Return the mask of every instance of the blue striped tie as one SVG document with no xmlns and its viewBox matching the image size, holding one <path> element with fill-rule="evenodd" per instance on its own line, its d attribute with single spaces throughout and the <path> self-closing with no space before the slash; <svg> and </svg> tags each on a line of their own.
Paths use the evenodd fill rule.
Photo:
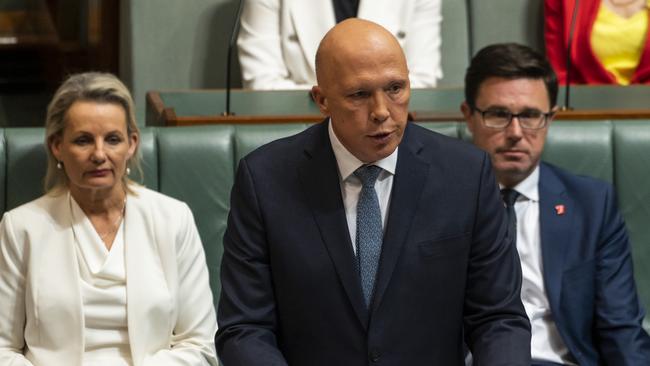
<svg viewBox="0 0 650 366">
<path fill-rule="evenodd" d="M 512 239 L 513 244 L 516 246 L 517 236 L 517 220 L 515 208 L 514 206 L 517 199 L 520 195 L 517 191 L 509 188 L 501 189 L 502 198 L 506 206 L 506 212 L 508 223 L 508 234 Z"/>
<path fill-rule="evenodd" d="M 367 307 L 369 307 L 372 298 L 376 275 L 380 257 L 383 237 L 382 220 L 378 197 L 374 187 L 377 178 L 382 169 L 374 165 L 360 167 L 353 173 L 362 181 L 362 187 L 357 206 L 357 213 L 356 244 L 358 263 L 363 293 Z"/>
</svg>

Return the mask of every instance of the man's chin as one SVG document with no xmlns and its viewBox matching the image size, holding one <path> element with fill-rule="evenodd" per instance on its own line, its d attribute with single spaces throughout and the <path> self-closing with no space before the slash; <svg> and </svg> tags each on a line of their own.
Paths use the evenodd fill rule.
<svg viewBox="0 0 650 366">
<path fill-rule="evenodd" d="M 533 167 L 529 164 L 518 163 L 512 162 L 501 162 L 494 165 L 494 169 L 500 181 L 504 180 L 511 181 L 516 181 L 518 182 L 524 179 L 533 171 Z"/>
</svg>

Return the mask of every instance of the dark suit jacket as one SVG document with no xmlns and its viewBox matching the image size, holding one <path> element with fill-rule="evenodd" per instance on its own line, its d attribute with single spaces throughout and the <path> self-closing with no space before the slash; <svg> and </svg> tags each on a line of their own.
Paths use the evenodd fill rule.
<svg viewBox="0 0 650 366">
<path fill-rule="evenodd" d="M 562 338 L 572 355 L 580 365 L 650 365 L 650 339 L 641 326 L 644 313 L 637 296 L 633 272 L 629 240 L 622 218 L 618 211 L 614 193 L 611 185 L 593 178 L 577 176 L 543 162 L 540 166 L 540 179 L 539 184 L 541 237 L 544 279 L 547 295 L 555 321 Z M 558 214 L 557 205 L 563 205 L 564 213 Z"/>
<path fill-rule="evenodd" d="M 399 151 L 374 298 L 368 311 L 365 306 L 342 201 L 337 164 L 331 148 L 326 122 L 314 126 L 297 135 L 268 144 L 241 160 L 231 198 L 231 210 L 225 238 L 221 275 L 222 290 L 218 313 L 219 327 L 216 340 L 219 355 L 225 366 L 278 365 L 367 365 L 371 363 L 390 365 L 463 365 L 463 337 L 467 341 L 480 365 L 528 365 L 530 358 L 530 326 L 520 301 L 521 272 L 516 250 L 506 235 L 503 207 L 487 155 L 466 143 L 434 133 L 408 123 Z"/>
</svg>

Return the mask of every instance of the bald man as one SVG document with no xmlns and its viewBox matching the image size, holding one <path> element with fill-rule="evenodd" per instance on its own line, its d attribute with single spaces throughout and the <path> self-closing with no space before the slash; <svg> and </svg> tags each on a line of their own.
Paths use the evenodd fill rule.
<svg viewBox="0 0 650 366">
<path fill-rule="evenodd" d="M 396 39 L 388 31 L 373 23 L 352 18 L 337 25 L 322 40 L 316 57 L 318 85 L 311 90 L 326 120 L 296 135 L 267 144 L 241 160 L 232 192 L 230 217 L 225 235 L 221 277 L 222 289 L 218 312 L 219 330 L 215 339 L 220 358 L 225 366 L 277 365 L 307 366 L 392 365 L 463 365 L 463 340 L 471 348 L 476 365 L 528 365 L 530 361 L 530 327 L 519 296 L 521 273 L 516 251 L 506 234 L 507 226 L 488 155 L 469 145 L 431 132 L 406 121 L 410 90 L 406 60 Z"/>
</svg>

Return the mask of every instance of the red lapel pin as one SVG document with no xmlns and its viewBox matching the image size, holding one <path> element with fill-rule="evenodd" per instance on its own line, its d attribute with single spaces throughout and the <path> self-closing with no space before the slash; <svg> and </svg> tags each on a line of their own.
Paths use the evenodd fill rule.
<svg viewBox="0 0 650 366">
<path fill-rule="evenodd" d="M 563 215 L 565 212 L 565 206 L 561 204 L 557 204 L 559 205 L 555 205 L 555 208 L 554 206 L 557 215 Z"/>
</svg>

